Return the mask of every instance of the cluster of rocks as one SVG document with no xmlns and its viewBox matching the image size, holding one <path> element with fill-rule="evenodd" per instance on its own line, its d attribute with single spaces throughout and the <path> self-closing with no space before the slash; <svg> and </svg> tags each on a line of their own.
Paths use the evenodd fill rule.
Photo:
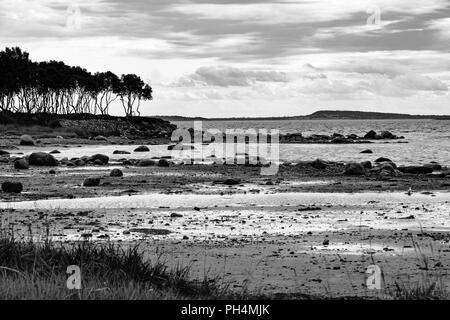
<svg viewBox="0 0 450 320">
<path fill-rule="evenodd" d="M 316 134 L 306 137 L 299 133 L 288 134 L 280 136 L 280 143 L 325 143 L 340 144 L 363 143 L 371 143 L 371 140 L 395 140 L 404 139 L 404 136 L 397 136 L 388 131 L 384 131 L 378 134 L 378 133 L 372 130 L 366 134 L 362 137 L 355 134 L 343 135 L 338 133 L 334 133 L 331 135 L 320 135 Z"/>
</svg>

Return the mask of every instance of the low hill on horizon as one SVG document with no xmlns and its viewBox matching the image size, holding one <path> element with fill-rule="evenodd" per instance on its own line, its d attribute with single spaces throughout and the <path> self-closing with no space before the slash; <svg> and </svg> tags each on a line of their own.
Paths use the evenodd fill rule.
<svg viewBox="0 0 450 320">
<path fill-rule="evenodd" d="M 311 115 L 301 116 L 273 117 L 245 117 L 223 118 L 188 117 L 178 116 L 155 116 L 156 118 L 160 118 L 167 121 L 195 121 L 193 120 L 202 121 L 229 121 L 260 120 L 373 120 L 404 119 L 450 119 L 450 115 L 416 115 L 396 113 L 369 112 L 361 111 L 350 111 L 328 110 L 323 110 L 312 113 Z"/>
</svg>

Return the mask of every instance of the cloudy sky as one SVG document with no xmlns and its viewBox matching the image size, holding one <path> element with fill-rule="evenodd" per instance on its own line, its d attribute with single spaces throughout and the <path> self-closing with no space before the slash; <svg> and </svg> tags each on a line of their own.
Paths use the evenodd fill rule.
<svg viewBox="0 0 450 320">
<path fill-rule="evenodd" d="M 218 117 L 227 116 L 278 116 L 307 114 L 321 109 L 396 112 L 420 114 L 450 114 L 450 0 L 280 0 L 276 1 L 256 0 L 72 0 L 0 0 L 0 47 L 19 46 L 29 52 L 33 60 L 61 60 L 69 64 L 82 66 L 93 72 L 109 70 L 118 73 L 136 73 L 153 85 L 155 100 L 142 106 L 143 115 L 174 115 Z"/>
</svg>

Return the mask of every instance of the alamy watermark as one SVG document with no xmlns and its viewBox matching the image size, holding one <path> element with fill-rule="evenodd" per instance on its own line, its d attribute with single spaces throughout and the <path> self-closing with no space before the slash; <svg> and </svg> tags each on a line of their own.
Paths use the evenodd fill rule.
<svg viewBox="0 0 450 320">
<path fill-rule="evenodd" d="M 178 144 L 172 150 L 172 158 L 187 157 L 186 161 L 190 163 L 210 161 L 217 164 L 230 164 L 254 166 L 259 166 L 261 169 L 261 175 L 277 175 L 279 167 L 279 130 L 275 129 L 270 130 L 264 129 L 226 129 L 225 132 L 215 128 L 211 128 L 204 130 L 202 121 L 195 121 L 193 129 L 178 129 L 172 133 L 172 140 Z"/>
<path fill-rule="evenodd" d="M 82 26 L 82 14 L 81 7 L 77 4 L 71 4 L 67 9 L 66 28 L 67 30 L 72 31 L 80 30 Z"/>
<path fill-rule="evenodd" d="M 370 15 L 369 16 L 366 21 L 366 25 L 369 26 L 380 26 L 381 24 L 381 8 L 377 5 L 371 5 L 367 8 L 366 13 Z"/>
</svg>

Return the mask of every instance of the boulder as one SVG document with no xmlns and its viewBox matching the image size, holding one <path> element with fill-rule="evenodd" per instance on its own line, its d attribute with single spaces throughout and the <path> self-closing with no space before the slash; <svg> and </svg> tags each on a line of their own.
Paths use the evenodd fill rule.
<svg viewBox="0 0 450 320">
<path fill-rule="evenodd" d="M 367 149 L 360 152 L 362 154 L 373 154 L 373 151 L 369 149 Z"/>
<path fill-rule="evenodd" d="M 158 161 L 158 167 L 168 167 L 170 166 L 170 162 L 165 159 L 162 159 Z"/>
<path fill-rule="evenodd" d="M 366 169 L 372 169 L 372 163 L 369 161 L 365 161 L 360 164 Z"/>
<path fill-rule="evenodd" d="M 328 163 L 321 159 L 317 159 L 309 163 L 310 166 L 318 170 L 323 170 L 327 168 L 328 164 Z"/>
<path fill-rule="evenodd" d="M 6 181 L 8 182 L 4 182 L 1 187 L 3 192 L 8 193 L 21 193 L 23 190 L 23 186 L 21 183 L 17 182 L 12 182 Z"/>
<path fill-rule="evenodd" d="M 58 161 L 50 154 L 42 152 L 38 152 L 36 153 L 32 153 L 28 158 L 28 163 L 33 166 L 56 166 L 58 165 Z"/>
<path fill-rule="evenodd" d="M 375 160 L 376 163 L 388 162 L 393 163 L 393 161 L 387 158 L 381 157 Z"/>
<path fill-rule="evenodd" d="M 94 164 L 103 165 L 107 165 L 109 162 L 109 157 L 105 155 L 101 154 L 96 154 L 88 158 L 88 162 L 93 162 Z"/>
<path fill-rule="evenodd" d="M 110 176 L 113 177 L 121 177 L 123 176 L 123 172 L 119 169 L 114 169 L 110 172 Z"/>
<path fill-rule="evenodd" d="M 368 140 L 372 139 L 372 140 L 376 138 L 377 133 L 374 131 L 372 130 L 367 133 L 366 134 L 364 137 L 364 139 L 370 139 Z"/>
<path fill-rule="evenodd" d="M 51 154 L 58 154 L 62 153 L 58 150 L 54 150 L 49 153 Z"/>
<path fill-rule="evenodd" d="M 151 150 L 146 146 L 141 146 L 137 148 L 133 151 L 136 152 L 148 152 Z"/>
<path fill-rule="evenodd" d="M 25 170 L 29 169 L 29 164 L 26 159 L 19 159 L 14 162 L 14 168 L 18 170 Z"/>
<path fill-rule="evenodd" d="M 396 139 L 397 137 L 395 135 L 388 131 L 384 131 L 380 133 L 381 138 L 384 139 Z"/>
<path fill-rule="evenodd" d="M 438 171 L 442 170 L 442 166 L 439 163 L 435 162 L 431 162 L 428 164 L 423 165 L 426 167 L 432 168 L 434 172 L 435 171 Z"/>
<path fill-rule="evenodd" d="M 433 168 L 428 167 L 424 166 L 402 166 L 397 169 L 403 173 L 410 174 L 429 174 L 433 172 Z"/>
<path fill-rule="evenodd" d="M 345 168 L 344 174 L 347 175 L 364 175 L 366 174 L 366 170 L 364 166 L 362 164 L 358 163 L 350 163 L 346 165 Z"/>
<path fill-rule="evenodd" d="M 127 151 L 116 150 L 112 153 L 115 155 L 126 155 L 131 154 L 131 153 Z"/>
<path fill-rule="evenodd" d="M 238 179 L 233 179 L 229 178 L 231 179 L 226 179 L 223 183 L 223 184 L 231 186 L 240 184 L 242 182 Z"/>
<path fill-rule="evenodd" d="M 28 135 L 22 135 L 20 138 L 20 145 L 25 146 L 33 146 L 35 143 L 32 137 Z"/>
<path fill-rule="evenodd" d="M 155 166 L 156 164 L 156 162 L 154 160 L 150 159 L 143 159 L 138 162 L 137 166 L 142 167 L 146 167 Z"/>
<path fill-rule="evenodd" d="M 100 185 L 100 178 L 88 178 L 84 180 L 83 185 L 85 187 L 96 187 Z"/>
</svg>

